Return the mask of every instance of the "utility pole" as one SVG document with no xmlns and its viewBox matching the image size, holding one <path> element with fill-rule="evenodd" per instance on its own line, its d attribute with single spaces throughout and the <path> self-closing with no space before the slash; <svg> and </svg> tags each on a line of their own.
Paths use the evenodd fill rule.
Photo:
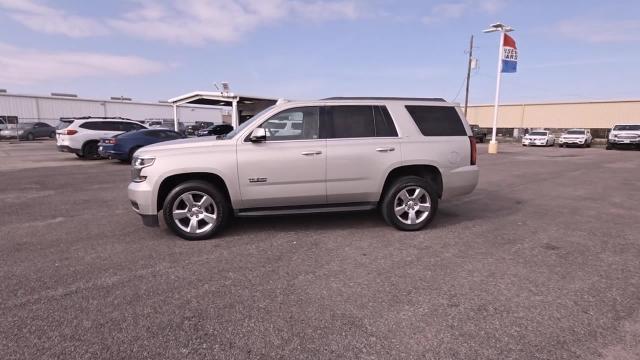
<svg viewBox="0 0 640 360">
<path fill-rule="evenodd" d="M 464 111 L 465 119 L 467 116 L 468 103 L 469 97 L 470 81 L 473 59 L 473 54 L 474 36 L 472 35 L 471 34 L 469 52 L 468 65 L 467 74 L 466 85 L 465 102 Z"/>
</svg>

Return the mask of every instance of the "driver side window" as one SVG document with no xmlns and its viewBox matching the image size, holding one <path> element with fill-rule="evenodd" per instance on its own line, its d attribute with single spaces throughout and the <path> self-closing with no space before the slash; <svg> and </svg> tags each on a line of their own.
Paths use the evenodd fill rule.
<svg viewBox="0 0 640 360">
<path fill-rule="evenodd" d="M 266 129 L 267 141 L 277 141 L 319 139 L 319 107 L 301 107 L 286 110 L 275 115 L 266 121 L 259 127 Z"/>
</svg>

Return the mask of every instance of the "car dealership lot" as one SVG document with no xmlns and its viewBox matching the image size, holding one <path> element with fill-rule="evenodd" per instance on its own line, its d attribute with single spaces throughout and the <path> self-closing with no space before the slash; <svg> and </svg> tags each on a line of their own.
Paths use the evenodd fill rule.
<svg viewBox="0 0 640 360">
<path fill-rule="evenodd" d="M 238 219 L 222 236 L 210 241 L 188 242 L 171 235 L 166 228 L 147 229 L 129 208 L 126 192 L 130 168 L 115 161 L 82 161 L 69 154 L 57 153 L 53 141 L 16 144 L 0 143 L 0 332 L 0 358 L 305 358 L 568 358 L 640 358 L 640 151 L 607 151 L 600 149 L 525 148 L 518 145 L 502 145 L 499 156 L 486 156 L 486 146 L 480 145 L 481 180 L 478 188 L 471 196 L 442 203 L 438 216 L 428 230 L 407 234 L 388 227 L 377 213 Z"/>
</svg>

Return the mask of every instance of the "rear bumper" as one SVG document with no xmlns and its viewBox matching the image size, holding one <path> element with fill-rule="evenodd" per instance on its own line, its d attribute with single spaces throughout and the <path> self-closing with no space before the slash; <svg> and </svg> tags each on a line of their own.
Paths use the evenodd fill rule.
<svg viewBox="0 0 640 360">
<path fill-rule="evenodd" d="M 59 152 L 65 152 L 77 154 L 81 154 L 81 150 L 80 149 L 76 149 L 66 145 L 57 145 L 57 148 Z"/>
<path fill-rule="evenodd" d="M 123 160 L 127 160 L 128 158 L 128 154 L 112 150 L 99 150 L 98 153 L 103 157 L 113 159 Z"/>
<path fill-rule="evenodd" d="M 479 178 L 479 167 L 474 165 L 475 166 L 467 166 L 453 170 L 447 173 L 443 174 L 443 192 L 442 199 L 448 199 L 468 194 L 472 192 L 476 188 Z"/>
</svg>

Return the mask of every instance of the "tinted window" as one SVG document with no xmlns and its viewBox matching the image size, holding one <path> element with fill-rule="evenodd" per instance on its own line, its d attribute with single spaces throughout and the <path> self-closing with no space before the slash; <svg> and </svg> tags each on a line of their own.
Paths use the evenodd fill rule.
<svg viewBox="0 0 640 360">
<path fill-rule="evenodd" d="M 86 122 L 80 125 L 79 127 L 85 129 L 97 131 L 104 130 L 106 130 L 106 126 L 104 122 L 98 121 L 92 121 L 90 122 Z"/>
<path fill-rule="evenodd" d="M 405 107 L 424 136 L 467 136 L 465 128 L 455 108 L 446 106 L 419 106 L 409 105 Z"/>
<path fill-rule="evenodd" d="M 397 137 L 398 134 L 390 114 L 386 106 L 374 106 L 375 123 L 375 127 L 376 137 Z"/>
<path fill-rule="evenodd" d="M 374 137 L 396 137 L 398 134 L 390 114 L 385 106 L 353 105 L 347 105 L 343 106 L 331 106 L 326 108 L 326 120 L 323 124 L 323 136 L 327 138 L 351 138 Z"/>
<path fill-rule="evenodd" d="M 166 131 L 165 134 L 168 139 L 177 139 L 182 138 L 182 136 L 181 134 L 174 131 Z"/>
<path fill-rule="evenodd" d="M 123 123 L 119 123 L 119 127 L 120 131 L 130 131 L 143 129 L 146 128 L 139 124 L 133 123 L 121 122 Z M 113 131 L 117 131 L 119 130 L 115 130 Z"/>
<path fill-rule="evenodd" d="M 308 139 L 315 139 L 319 138 L 319 107 L 303 107 L 286 110 L 275 115 L 261 125 L 262 128 L 266 129 L 267 137 L 267 141 L 297 140 Z"/>
<path fill-rule="evenodd" d="M 327 118 L 324 124 L 326 128 L 326 136 L 329 138 L 350 138 L 375 137 L 375 124 L 373 106 L 331 106 L 327 108 Z"/>
</svg>

